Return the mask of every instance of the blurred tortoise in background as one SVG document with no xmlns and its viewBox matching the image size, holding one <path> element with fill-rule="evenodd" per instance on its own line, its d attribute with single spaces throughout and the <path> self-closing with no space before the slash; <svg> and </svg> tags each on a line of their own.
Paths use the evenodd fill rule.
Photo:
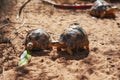
<svg viewBox="0 0 120 80">
<path fill-rule="evenodd" d="M 114 18 L 115 16 L 115 12 L 119 9 L 117 7 L 110 4 L 103 0 L 98 0 L 96 1 L 95 1 L 91 9 L 90 14 L 91 15 L 97 17 L 104 18 L 105 17 Z"/>
<path fill-rule="evenodd" d="M 50 44 L 51 41 L 49 33 L 41 29 L 36 29 L 29 31 L 29 32 L 26 37 L 26 39 L 24 43 L 25 47 L 25 49 L 30 51 L 35 50 L 51 50 L 52 48 L 52 46 Z"/>
<path fill-rule="evenodd" d="M 85 31 L 80 27 L 79 26 L 79 25 L 75 23 L 76 24 L 72 24 L 70 27 L 70 28 L 67 29 L 60 35 L 59 42 L 56 44 L 58 52 L 59 50 L 60 52 L 62 48 L 63 49 L 67 50 L 67 51 L 71 56 L 73 54 L 73 50 L 75 50 L 77 54 L 78 52 L 79 54 L 79 49 L 87 49 L 89 52 L 89 42 L 88 37 Z"/>
</svg>

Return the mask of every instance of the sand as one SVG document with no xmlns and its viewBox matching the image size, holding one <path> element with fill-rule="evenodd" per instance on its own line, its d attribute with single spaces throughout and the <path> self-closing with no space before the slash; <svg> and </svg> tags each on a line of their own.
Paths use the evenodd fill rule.
<svg viewBox="0 0 120 80">
<path fill-rule="evenodd" d="M 9 17 L 10 21 L 11 21 L 9 25 L 8 25 L 2 29 L 6 31 L 5 36 L 12 40 L 11 41 L 13 46 L 12 48 L 10 44 L 0 44 L 0 65 L 1 63 L 0 72 L 0 80 L 120 80 L 120 11 L 116 12 L 116 18 L 114 19 L 105 19 L 107 18 L 102 19 L 93 17 L 89 15 L 89 10 L 68 10 L 58 9 L 46 4 L 41 3 L 39 0 L 33 0 L 24 8 L 22 13 L 19 19 L 15 19 L 18 12 L 18 8 L 21 6 L 24 1 L 25 0 L 18 0 L 19 4 L 18 2 L 13 9 L 12 13 L 8 15 L 8 13 L 6 17 Z M 53 40 L 57 40 L 62 32 L 69 27 L 69 26 L 72 22 L 77 21 L 86 32 L 87 32 L 89 41 L 90 41 L 90 52 L 83 51 L 79 52 L 79 54 L 74 53 L 73 57 L 66 52 L 62 52 L 58 53 L 55 49 L 48 53 L 41 53 L 37 52 L 37 53 L 33 52 L 32 55 L 31 62 L 25 66 L 19 67 L 18 64 L 20 56 L 24 50 L 24 45 L 22 45 L 25 38 L 29 30 L 40 28 L 41 28 L 51 33 L 52 34 L 50 34 Z"/>
</svg>

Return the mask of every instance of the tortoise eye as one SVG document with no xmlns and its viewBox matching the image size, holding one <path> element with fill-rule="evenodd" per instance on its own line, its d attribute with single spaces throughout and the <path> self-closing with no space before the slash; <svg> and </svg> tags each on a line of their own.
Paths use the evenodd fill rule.
<svg viewBox="0 0 120 80">
<path fill-rule="evenodd" d="M 109 8 L 111 8 L 111 6 L 109 5 L 106 6 Z"/>
</svg>

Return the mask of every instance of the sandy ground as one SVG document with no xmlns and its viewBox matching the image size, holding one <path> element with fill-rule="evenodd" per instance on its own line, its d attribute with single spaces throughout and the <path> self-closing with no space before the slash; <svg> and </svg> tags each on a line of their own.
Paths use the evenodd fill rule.
<svg viewBox="0 0 120 80">
<path fill-rule="evenodd" d="M 34 0 L 29 3 L 24 9 L 22 14 L 20 18 L 16 20 L 16 15 L 18 11 L 17 11 L 19 6 L 21 6 L 24 0 L 20 1 L 21 0 L 18 0 L 19 3 L 15 6 L 12 12 L 12 16 L 8 16 L 10 19 L 11 23 L 4 28 L 6 32 L 5 36 L 10 38 L 14 48 L 9 44 L 0 44 L 0 80 L 120 80 L 120 12 L 116 12 L 116 18 L 114 19 L 100 19 L 93 17 L 89 15 L 89 10 L 67 10 L 57 9 L 49 5 L 43 4 L 38 0 Z M 73 56 L 67 55 L 69 54 L 65 52 L 57 53 L 55 48 L 49 53 L 34 53 L 33 51 L 31 62 L 28 64 L 22 67 L 18 67 L 19 58 L 23 51 L 24 51 L 24 47 L 22 44 L 25 38 L 28 31 L 34 29 L 41 28 L 47 31 L 53 33 L 49 35 L 51 35 L 52 39 L 57 40 L 62 32 L 69 27 L 70 24 L 75 21 L 76 21 L 82 25 L 80 26 L 84 28 L 87 33 L 89 38 L 90 44 L 90 52 L 88 53 L 85 51 L 79 52 L 79 54 L 75 54 L 75 52 Z"/>
</svg>

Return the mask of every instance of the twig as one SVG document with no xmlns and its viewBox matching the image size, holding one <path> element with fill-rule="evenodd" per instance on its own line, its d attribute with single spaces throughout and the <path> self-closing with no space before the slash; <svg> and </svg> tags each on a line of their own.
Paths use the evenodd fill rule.
<svg viewBox="0 0 120 80">
<path fill-rule="evenodd" d="M 26 21 L 24 18 L 20 26 L 16 27 L 15 31 L 19 29 L 21 28 L 19 27 L 25 26 L 23 25 L 27 22 Z"/>
<path fill-rule="evenodd" d="M 5 73 L 4 67 L 4 65 L 2 69 L 3 80 L 7 80 L 5 78 L 5 74 L 4 71 Z"/>
<path fill-rule="evenodd" d="M 27 6 L 25 5 L 31 1 L 32 0 L 29 0 L 25 1 L 25 2 L 20 8 L 17 16 L 16 17 L 17 20 L 20 16 L 24 7 Z"/>
<path fill-rule="evenodd" d="M 3 25 L 0 27 L 0 29 L 2 29 L 6 26 L 10 24 L 8 23 Z"/>
</svg>

